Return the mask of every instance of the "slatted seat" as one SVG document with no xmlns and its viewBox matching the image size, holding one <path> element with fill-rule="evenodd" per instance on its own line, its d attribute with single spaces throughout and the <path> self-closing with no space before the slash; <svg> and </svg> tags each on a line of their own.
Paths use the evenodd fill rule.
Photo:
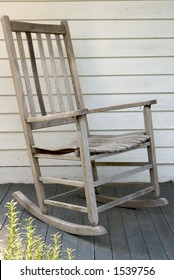
<svg viewBox="0 0 174 280">
<path fill-rule="evenodd" d="M 116 136 L 108 135 L 110 136 L 102 136 L 102 138 L 99 134 L 99 136 L 90 137 L 89 140 L 89 150 L 91 155 L 103 154 L 108 153 L 113 153 L 111 154 L 117 153 L 115 154 L 120 153 L 125 151 L 134 149 L 140 147 L 141 145 L 149 140 L 149 136 L 147 135 L 136 135 Z"/>
<path fill-rule="evenodd" d="M 115 154 L 124 152 L 130 150 L 135 149 L 141 146 L 148 141 L 151 138 L 147 135 L 133 134 L 134 135 L 130 134 L 131 135 L 126 134 L 126 135 L 119 136 L 109 135 L 110 136 L 104 135 L 92 135 L 88 137 L 89 149 L 90 155 L 97 155 L 99 154 L 105 156 L 106 152 L 107 153 Z M 80 157 L 80 149 L 79 144 L 76 140 L 67 146 L 64 146 L 57 149 L 48 149 L 41 147 L 40 148 L 35 146 L 34 148 L 36 153 L 51 155 L 61 155 L 75 152 L 75 156 Z"/>
<path fill-rule="evenodd" d="M 60 24 L 54 25 L 12 21 L 6 16 L 2 16 L 2 22 L 5 38 L 19 110 L 36 191 L 39 206 L 36 205 L 23 194 L 18 191 L 13 194 L 17 201 L 33 215 L 52 226 L 70 233 L 84 235 L 101 235 L 107 232 L 99 222 L 99 213 L 117 206 L 124 207 L 151 207 L 162 206 L 168 203 L 165 198 L 160 198 L 160 192 L 158 180 L 153 132 L 151 112 L 151 105 L 156 104 L 156 100 L 151 100 L 118 105 L 114 105 L 95 109 L 86 108 L 84 103 L 69 30 L 67 21 L 63 20 Z M 122 110 L 135 107 L 143 107 L 144 125 L 141 132 L 133 132 L 125 134 L 113 135 L 91 135 L 87 115 Z M 108 183 L 116 181 L 137 173 L 149 171 L 150 182 L 149 186 L 122 197 L 110 197 L 100 194 L 98 186 L 109 187 Z M 35 130 L 46 129 L 57 126 L 65 126 L 70 124 L 74 126 L 76 139 L 72 142 L 64 146 L 48 147 L 41 147 L 35 140 Z M 82 172 L 82 180 L 74 180 L 67 174 L 67 178 L 50 177 L 45 175 L 41 165 L 41 158 L 49 158 L 61 161 L 78 161 Z M 56 207 L 59 214 L 59 208 L 63 208 L 84 213 L 88 216 L 88 224 L 79 224 L 64 220 L 48 214 L 49 205 Z M 103 158 L 141 148 L 146 152 L 149 159 L 145 162 L 120 162 L 112 160 L 104 162 Z M 53 197 L 46 197 L 44 183 L 56 183 L 65 186 L 64 192 Z M 116 173 L 110 176 L 99 176 L 97 166 L 127 167 L 124 171 Z M 84 193 L 84 205 L 69 203 L 62 199 L 78 192 Z M 140 198 L 147 194 L 151 194 L 151 198 L 145 199 Z"/>
</svg>

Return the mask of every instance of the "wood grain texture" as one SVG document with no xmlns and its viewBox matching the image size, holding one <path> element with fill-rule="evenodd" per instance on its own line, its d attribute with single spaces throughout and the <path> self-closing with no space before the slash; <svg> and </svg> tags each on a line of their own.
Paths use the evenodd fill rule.
<svg viewBox="0 0 174 280">
<path fill-rule="evenodd" d="M 85 109 L 79 77 L 69 28 L 67 20 L 62 20 L 59 26 L 51 25 L 34 23 L 18 22 L 10 21 L 9 16 L 2 16 L 3 27 L 13 80 L 18 103 L 20 116 L 34 182 L 39 208 L 30 200 L 20 192 L 15 192 L 14 196 L 21 205 L 38 218 L 47 223 L 70 233 L 84 235 L 102 235 L 106 231 L 99 225 L 99 213 L 110 209 L 152 192 L 156 199 L 160 194 L 157 170 L 153 130 L 151 111 L 151 105 L 156 104 L 156 100 L 143 101 L 104 107 L 97 109 Z M 88 121 L 88 114 L 102 113 L 104 119 L 107 112 L 134 108 L 143 107 L 143 112 L 141 111 L 141 127 L 144 120 L 144 131 L 140 133 L 135 133 L 116 135 L 103 135 L 91 136 Z M 108 202 L 107 197 L 104 205 L 98 207 L 96 195 L 100 192 L 99 187 L 115 180 L 149 170 L 150 180 L 150 186 L 137 191 L 133 191 L 129 194 Z M 139 163 L 134 161 L 132 166 L 130 162 L 127 165 L 123 162 L 122 166 L 131 167 L 135 165 L 139 166 L 108 177 L 100 178 L 97 171 L 97 165 L 94 160 L 141 148 L 147 149 L 148 161 Z M 51 150 L 37 147 L 35 141 L 33 130 L 69 124 L 74 123 L 76 127 L 77 140 L 66 146 Z M 71 180 L 68 174 L 66 179 L 43 176 L 39 158 L 48 157 L 53 154 L 52 159 L 56 159 L 55 155 L 58 155 L 59 160 L 71 160 L 71 153 L 74 153 L 81 165 L 82 171 L 82 181 Z M 51 183 L 56 182 L 60 184 L 69 185 L 74 187 L 74 192 L 63 192 L 63 194 L 55 197 L 57 198 L 76 193 L 76 188 L 83 189 L 86 205 L 78 205 L 78 198 L 76 203 L 69 203 L 51 198 L 46 198 L 45 188 L 43 182 L 45 181 Z M 53 206 L 87 214 L 88 222 L 91 224 L 85 226 L 50 216 L 48 212 L 48 206 Z M 68 108 L 64 107 L 62 85 L 59 78 L 62 74 L 64 85 L 66 91 Z M 63 69 L 58 69 L 56 65 L 57 60 L 53 46 L 55 39 L 56 40 L 58 55 L 60 58 L 60 67 Z M 27 41 L 30 64 L 29 64 L 25 54 L 25 50 L 22 40 Z M 158 206 L 158 203 L 143 203 L 142 199 L 142 206 Z M 74 97 L 71 97 L 69 80 L 71 80 Z M 17 55 L 19 51 L 22 62 L 22 72 Z M 75 101 L 77 110 L 69 111 L 73 106 L 73 98 Z M 56 92 L 58 104 L 56 105 L 53 89 L 53 85 Z M 36 111 L 35 100 L 39 106 L 39 112 Z M 14 33 L 16 36 L 18 43 L 16 48 Z M 167 200 L 162 200 L 162 205 L 167 204 Z M 45 99 L 46 95 L 47 99 L 49 107 L 46 106 Z M 137 122 L 133 124 L 131 119 L 130 124 L 137 127 Z M 31 90 L 31 82 L 34 86 L 34 91 Z M 106 166 L 117 166 L 119 163 Z M 61 32 L 61 40 L 57 35 Z M 67 79 L 68 72 L 71 77 Z M 40 59 L 40 65 L 38 68 L 38 62 Z M 48 61 L 52 67 L 48 67 Z M 101 166 L 105 166 L 104 160 Z M 106 221 L 106 216 L 105 214 L 104 224 Z M 70 154 L 69 158 L 65 155 Z M 65 53 L 65 59 L 62 58 Z M 119 112 L 120 115 L 125 112 Z M 33 98 L 37 95 L 37 99 Z M 29 75 L 30 70 L 32 74 Z"/>
</svg>

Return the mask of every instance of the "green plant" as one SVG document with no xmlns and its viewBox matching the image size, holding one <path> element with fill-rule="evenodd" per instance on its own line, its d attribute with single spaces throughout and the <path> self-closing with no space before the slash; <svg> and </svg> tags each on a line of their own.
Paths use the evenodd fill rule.
<svg viewBox="0 0 174 280">
<path fill-rule="evenodd" d="M 8 225 L 6 226 L 7 230 L 5 240 L 5 248 L 0 248 L 0 252 L 2 259 L 7 260 L 57 260 L 62 258 L 62 255 L 60 239 L 61 236 L 57 233 L 52 235 L 51 239 L 52 243 L 49 245 L 45 244 L 45 243 L 40 235 L 36 235 L 36 229 L 33 225 L 34 220 L 30 217 L 25 220 L 24 232 L 22 233 L 20 226 L 18 215 L 19 212 L 16 211 L 16 205 L 17 203 L 13 200 L 5 205 L 8 209 L 7 215 L 8 221 Z M 72 260 L 73 258 L 72 254 L 73 250 L 68 247 L 65 252 L 65 259 Z"/>
<path fill-rule="evenodd" d="M 20 231 L 18 225 L 19 225 L 17 216 L 18 212 L 16 210 L 16 203 L 13 201 L 6 203 L 5 207 L 9 208 L 8 209 L 7 218 L 8 216 L 8 224 L 6 227 L 7 229 L 5 241 L 6 241 L 6 248 L 2 250 L 2 255 L 5 260 L 20 259 L 21 259 L 21 245 L 22 241 Z"/>
</svg>

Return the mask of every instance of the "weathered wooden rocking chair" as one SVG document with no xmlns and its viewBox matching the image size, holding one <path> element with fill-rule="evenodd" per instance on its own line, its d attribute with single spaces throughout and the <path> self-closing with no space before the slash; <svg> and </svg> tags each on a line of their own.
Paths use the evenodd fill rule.
<svg viewBox="0 0 174 280">
<path fill-rule="evenodd" d="M 83 100 L 69 31 L 67 21 L 63 20 L 60 25 L 39 24 L 22 22 L 10 21 L 8 16 L 2 16 L 2 22 L 11 68 L 20 114 L 32 171 L 39 207 L 37 206 L 24 195 L 18 191 L 13 194 L 17 201 L 37 218 L 54 227 L 74 234 L 85 235 L 101 235 L 106 233 L 105 227 L 98 225 L 98 214 L 115 206 L 130 207 L 152 207 L 165 205 L 169 202 L 164 198 L 159 198 L 160 192 L 158 180 L 154 146 L 154 141 L 151 114 L 151 105 L 156 103 L 155 100 L 121 105 L 117 105 L 104 108 L 94 109 L 86 109 Z M 144 132 L 124 134 L 120 136 L 102 135 L 91 135 L 88 126 L 87 115 L 90 114 L 135 107 L 144 107 L 144 119 L 145 127 Z M 48 127 L 72 124 L 73 122 L 77 131 L 77 140 L 65 147 L 61 147 L 51 150 L 49 148 L 37 147 L 34 141 L 33 130 L 43 129 Z M 151 182 L 150 186 L 146 187 L 120 198 L 101 195 L 98 190 L 100 186 L 108 183 L 145 170 L 149 170 Z M 131 166 L 130 170 L 114 175 L 109 178 L 99 178 L 97 171 L 97 164 L 108 165 L 112 165 L 108 162 L 97 163 L 98 159 L 133 150 L 140 148 L 147 148 L 148 156 L 148 162 L 111 163 L 117 166 Z M 67 179 L 44 177 L 41 173 L 39 162 L 39 158 L 49 158 L 63 160 L 73 160 L 81 162 L 83 181 L 78 181 Z M 48 205 L 60 207 L 82 212 L 88 215 L 89 224 L 78 224 L 55 217 L 47 214 Z M 43 183 L 49 182 L 69 186 L 74 189 L 65 190 L 62 195 L 52 198 L 46 198 Z M 60 197 L 65 196 L 83 190 L 84 199 L 86 202 L 85 206 L 70 204 L 60 201 Z M 144 199 L 136 199 L 150 192 L 152 192 L 152 198 Z"/>
</svg>

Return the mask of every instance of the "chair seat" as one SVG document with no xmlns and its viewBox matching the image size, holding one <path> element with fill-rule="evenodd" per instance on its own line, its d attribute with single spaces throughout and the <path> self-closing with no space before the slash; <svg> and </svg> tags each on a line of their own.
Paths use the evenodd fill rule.
<svg viewBox="0 0 174 280">
<path fill-rule="evenodd" d="M 92 136 L 89 138 L 89 142 L 90 154 L 93 155 L 101 154 L 106 153 L 120 153 L 129 150 L 137 148 L 141 145 L 149 140 L 151 138 L 147 135 L 138 135 L 133 134 L 135 135 L 111 136 L 113 135 L 101 136 Z"/>
<path fill-rule="evenodd" d="M 125 135 L 91 135 L 89 138 L 89 150 L 91 155 L 105 154 L 112 153 L 110 154 L 120 153 L 129 150 L 134 149 L 139 147 L 143 144 L 147 142 L 150 138 L 148 135 L 132 134 L 127 134 Z M 75 152 L 76 156 L 80 156 L 80 150 L 79 145 L 77 141 L 74 141 L 69 145 L 58 148 L 50 149 L 45 148 L 36 146 L 34 146 L 34 151 L 35 153 L 48 154 L 61 155 L 70 153 Z"/>
</svg>

